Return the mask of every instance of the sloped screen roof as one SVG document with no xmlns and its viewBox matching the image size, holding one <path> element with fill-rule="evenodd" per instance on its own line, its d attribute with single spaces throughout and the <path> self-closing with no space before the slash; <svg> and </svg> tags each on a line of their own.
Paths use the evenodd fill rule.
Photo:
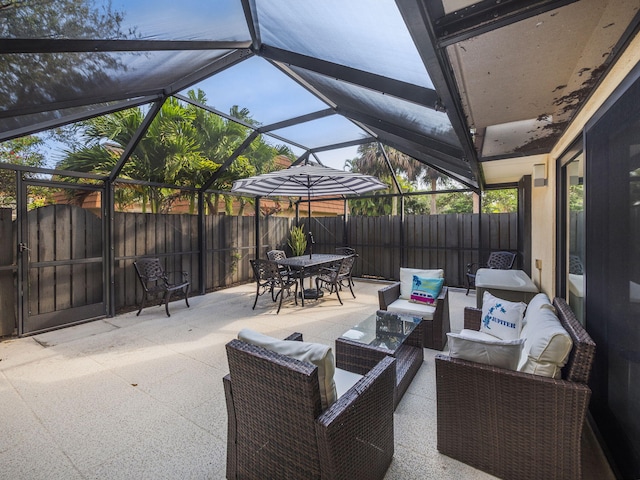
<svg viewBox="0 0 640 480">
<path fill-rule="evenodd" d="M 0 90 L 0 139 L 8 139 L 134 105 L 154 102 L 170 95 L 184 95 L 189 88 L 204 90 L 211 111 L 228 115 L 233 105 L 247 107 L 259 129 L 305 152 L 321 151 L 377 140 L 384 142 L 386 134 L 398 149 L 416 142 L 424 146 L 423 159 L 436 158 L 439 170 L 455 172 L 471 185 L 477 185 L 447 114 L 435 110 L 438 97 L 429 74 L 394 0 L 332 0 L 321 2 L 300 2 L 296 0 L 241 1 L 217 0 L 211 2 L 155 0 L 128 2 L 66 0 L 58 1 L 15 2 L 0 10 L 0 34 L 3 39 L 0 61 L 3 80 Z"/>
<path fill-rule="evenodd" d="M 600 0 L 524 0 L 520 2 L 498 2 L 462 0 L 325 0 L 317 3 L 294 0 L 144 0 L 132 1 L 88 0 L 36 0 L 28 2 L 6 2 L 0 8 L 0 142 L 135 105 L 156 104 L 174 95 L 184 101 L 188 89 L 199 88 L 206 94 L 208 111 L 229 119 L 234 105 L 250 109 L 252 127 L 306 155 L 373 141 L 386 143 L 474 188 L 483 184 L 478 164 L 482 135 L 501 123 L 503 117 L 485 121 L 499 110 L 513 112 L 500 98 L 504 83 L 492 83 L 491 71 L 482 70 L 483 62 L 499 62 L 488 47 L 469 58 L 467 50 L 487 38 L 487 32 L 511 26 L 509 39 L 528 33 L 534 38 L 522 48 L 535 47 L 535 28 L 549 38 L 550 32 L 537 27 L 559 17 L 553 9 L 567 9 L 573 19 Z M 632 1 L 605 2 L 590 25 L 637 15 Z M 529 58 L 526 51 L 510 52 L 510 62 L 500 67 L 515 70 Z M 609 50 L 625 31 L 624 21 L 615 23 L 616 37 L 601 35 Z M 554 25 L 558 46 L 573 34 Z M 522 105 L 543 105 L 527 100 L 527 89 L 515 90 L 523 92 Z M 560 47 L 554 55 L 564 64 L 577 60 L 564 58 Z M 544 117 L 546 111 L 520 120 Z M 544 92 L 552 100 L 558 93 Z M 476 72 L 467 65 L 481 65 Z"/>
</svg>

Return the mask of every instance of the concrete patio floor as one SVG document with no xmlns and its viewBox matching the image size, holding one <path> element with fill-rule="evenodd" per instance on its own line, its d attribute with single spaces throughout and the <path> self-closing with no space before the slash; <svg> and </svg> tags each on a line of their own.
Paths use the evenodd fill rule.
<svg viewBox="0 0 640 480">
<path fill-rule="evenodd" d="M 376 311 L 379 283 L 356 279 L 356 300 L 345 292 L 342 307 L 334 295 L 310 302 L 303 308 L 285 300 L 279 314 L 268 296 L 260 297 L 255 312 L 252 308 L 256 284 L 239 286 L 190 299 L 191 309 L 181 300 L 170 303 L 171 317 L 167 318 L 162 307 L 148 306 L 137 318 L 134 312 L 25 338 L 6 340 L 0 343 L 0 464 L 1 479 L 225 479 L 227 417 L 222 380 L 228 369 L 224 345 L 246 326 L 281 339 L 294 331 L 303 332 L 304 340 L 332 345 L 337 336 Z M 434 360 L 436 351 L 425 349 L 425 361 L 395 412 L 395 456 L 385 478 L 391 480 L 432 479 L 486 479 L 493 477 L 438 453 L 436 446 L 436 409 Z M 464 305 L 475 306 L 475 295 L 465 296 L 464 290 L 451 290 L 450 299 L 452 331 L 460 331 Z M 595 478 L 603 478 L 601 471 L 595 471 Z"/>
</svg>

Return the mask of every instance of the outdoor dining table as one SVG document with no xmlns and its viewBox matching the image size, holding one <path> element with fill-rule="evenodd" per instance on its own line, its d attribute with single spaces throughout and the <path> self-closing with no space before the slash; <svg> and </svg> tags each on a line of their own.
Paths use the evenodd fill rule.
<svg viewBox="0 0 640 480">
<path fill-rule="evenodd" d="M 309 289 L 305 291 L 304 286 L 304 279 L 314 275 L 321 267 L 330 265 L 341 260 L 346 257 L 345 255 L 333 254 L 314 254 L 283 258 L 275 261 L 280 265 L 286 266 L 295 271 L 300 283 L 302 306 L 304 306 L 305 295 L 308 298 L 318 298 L 318 292 L 314 289 Z"/>
</svg>

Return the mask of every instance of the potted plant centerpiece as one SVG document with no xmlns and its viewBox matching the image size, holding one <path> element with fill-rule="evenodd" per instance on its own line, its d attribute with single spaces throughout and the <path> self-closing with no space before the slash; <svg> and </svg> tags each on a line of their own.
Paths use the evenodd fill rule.
<svg viewBox="0 0 640 480">
<path fill-rule="evenodd" d="M 304 232 L 304 225 L 292 227 L 290 231 L 290 238 L 288 244 L 292 250 L 293 256 L 300 256 L 304 254 L 306 250 L 307 246 L 307 241 L 306 236 Z"/>
</svg>

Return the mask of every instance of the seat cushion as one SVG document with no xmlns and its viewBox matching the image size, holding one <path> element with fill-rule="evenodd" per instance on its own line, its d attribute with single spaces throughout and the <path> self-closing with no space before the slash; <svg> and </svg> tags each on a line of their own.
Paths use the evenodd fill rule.
<svg viewBox="0 0 640 480">
<path fill-rule="evenodd" d="M 425 320 L 433 320 L 436 308 L 436 306 L 427 304 L 413 303 L 406 299 L 399 298 L 387 306 L 387 311 L 392 312 L 404 313 L 419 316 Z"/>
<path fill-rule="evenodd" d="M 516 370 L 520 358 L 524 340 L 522 339 L 509 340 L 507 341 L 498 339 L 491 335 L 476 331 L 463 329 L 459 334 L 451 333 L 447 333 L 449 349 L 449 355 L 453 358 L 457 358 L 512 370 Z"/>
<path fill-rule="evenodd" d="M 304 362 L 310 363 L 318 367 L 318 377 L 322 408 L 325 409 L 334 403 L 338 397 L 334 379 L 335 369 L 335 362 L 333 353 L 331 347 L 322 344 L 289 340 L 282 340 L 268 336 L 250 329 L 242 329 L 238 334 L 238 339 L 250 344 L 256 345 L 277 353 L 291 357 Z"/>
<path fill-rule="evenodd" d="M 336 387 L 337 393 L 337 398 L 339 398 L 343 395 L 359 381 L 364 376 L 362 375 L 338 368 L 335 369 L 334 379 Z"/>
<path fill-rule="evenodd" d="M 434 269 L 430 270 L 407 268 L 400 268 L 400 298 L 407 300 L 410 300 L 413 286 L 413 276 L 416 275 L 423 278 L 444 278 L 444 269 Z"/>
<path fill-rule="evenodd" d="M 573 344 L 571 337 L 564 328 L 554 312 L 546 308 L 539 308 L 528 319 L 520 334 L 525 340 L 524 346 L 518 367 L 519 371 L 541 375 L 553 378 L 561 378 L 561 369 L 566 363 Z"/>
</svg>

